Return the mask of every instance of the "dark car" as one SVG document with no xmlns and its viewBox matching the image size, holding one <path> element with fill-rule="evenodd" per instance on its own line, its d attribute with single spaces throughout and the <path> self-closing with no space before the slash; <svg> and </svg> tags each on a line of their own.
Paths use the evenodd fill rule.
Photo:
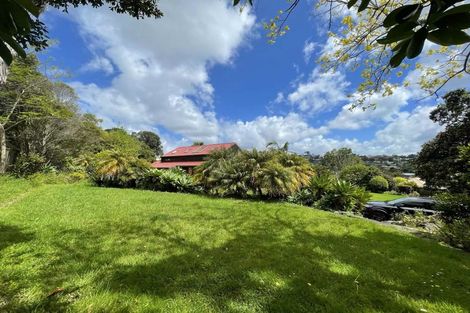
<svg viewBox="0 0 470 313">
<path fill-rule="evenodd" d="M 368 202 L 365 207 L 363 214 L 364 217 L 372 219 L 381 221 L 390 220 L 396 214 L 402 213 L 409 214 L 414 214 L 417 212 L 421 212 L 427 215 L 432 215 L 436 213 L 435 209 L 434 211 L 435 202 L 433 199 L 429 198 L 409 197 L 404 198 L 400 198 L 395 200 L 384 202 Z"/>
</svg>

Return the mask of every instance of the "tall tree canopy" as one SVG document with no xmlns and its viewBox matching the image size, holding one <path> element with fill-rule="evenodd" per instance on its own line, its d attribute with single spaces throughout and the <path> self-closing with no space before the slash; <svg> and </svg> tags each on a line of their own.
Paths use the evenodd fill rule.
<svg viewBox="0 0 470 313">
<path fill-rule="evenodd" d="M 341 170 L 347 166 L 362 163 L 362 161 L 360 157 L 354 154 L 350 148 L 342 148 L 338 149 L 334 149 L 324 154 L 324 155 L 320 160 L 320 164 L 328 169 L 334 173 L 338 176 Z"/>
<path fill-rule="evenodd" d="M 139 140 L 144 143 L 149 147 L 151 148 L 154 153 L 155 156 L 159 156 L 163 154 L 163 148 L 162 146 L 160 137 L 155 133 L 150 131 L 142 131 L 132 134 Z"/>
<path fill-rule="evenodd" d="M 470 93 L 462 88 L 448 93 L 444 97 L 444 102 L 431 112 L 430 117 L 433 121 L 445 126 L 444 131 L 440 132 L 434 139 L 423 145 L 422 149 L 416 160 L 417 170 L 417 174 L 425 180 L 427 185 L 433 187 L 445 187 L 458 192 L 470 190 L 467 179 L 470 171 L 468 163 L 466 159 L 466 148 L 470 143 Z"/>
</svg>

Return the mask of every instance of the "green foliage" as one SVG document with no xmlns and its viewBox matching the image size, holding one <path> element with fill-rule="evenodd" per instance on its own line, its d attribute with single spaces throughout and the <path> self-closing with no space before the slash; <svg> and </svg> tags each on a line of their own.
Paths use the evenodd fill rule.
<svg viewBox="0 0 470 313">
<path fill-rule="evenodd" d="M 334 181 L 332 177 L 328 175 L 317 175 L 313 177 L 312 177 L 309 185 L 308 188 L 310 190 L 312 197 L 312 203 L 319 200 L 322 197 L 329 191 Z"/>
<path fill-rule="evenodd" d="M 440 228 L 439 233 L 441 240 L 442 240 L 452 246 L 457 247 L 470 252 L 470 218 L 466 218 L 462 219 L 458 219 L 451 222 L 445 224 Z"/>
<path fill-rule="evenodd" d="M 435 196 L 436 203 L 436 209 L 442 212 L 441 215 L 443 219 L 447 224 L 455 220 L 461 219 L 465 219 L 470 218 L 470 195 L 466 194 L 457 194 L 445 193 L 441 193 Z"/>
<path fill-rule="evenodd" d="M 125 130 L 121 128 L 111 128 L 113 129 L 108 129 L 104 132 L 103 137 L 104 145 L 107 150 L 111 150 L 118 151 L 125 155 L 136 157 L 149 161 L 153 161 L 155 159 L 155 155 L 151 148 L 144 142 L 135 137 L 130 134 Z"/>
<path fill-rule="evenodd" d="M 460 157 L 460 148 L 470 144 L 470 93 L 462 89 L 458 89 L 447 94 L 444 98 L 444 103 L 438 105 L 436 109 L 431 112 L 430 116 L 431 120 L 445 126 L 445 130 L 441 132 L 432 140 L 424 144 L 416 160 L 417 169 L 416 174 L 425 180 L 427 186 L 437 189 L 443 187 L 448 189 L 452 192 L 470 192 L 470 184 L 468 184 L 469 170 L 468 161 Z"/>
<path fill-rule="evenodd" d="M 339 149 L 335 149 L 324 154 L 320 161 L 320 165 L 325 167 L 337 175 L 347 166 L 362 163 L 362 161 L 359 156 L 355 155 L 350 148 L 341 148 Z"/>
<path fill-rule="evenodd" d="M 350 182 L 350 183 L 358 186 L 367 187 L 370 181 L 373 177 L 381 174 L 381 172 L 378 168 L 365 165 L 366 164 L 357 163 L 359 164 L 354 164 L 348 165 L 342 168 L 339 175 L 340 179 Z"/>
<path fill-rule="evenodd" d="M 192 193 L 198 189 L 195 184 L 192 177 L 185 172 L 185 171 L 178 168 L 164 170 L 152 169 L 143 173 L 143 175 L 137 179 L 136 183 L 136 187 L 142 189 L 157 191 L 179 192 Z"/>
<path fill-rule="evenodd" d="M 135 157 L 129 156 L 118 151 L 112 150 L 104 150 L 96 155 L 94 160 L 88 168 L 88 173 L 92 181 L 99 186 L 116 187 L 135 187 L 137 179 L 143 176 L 146 171 L 148 171 L 149 165 L 148 163 Z"/>
<path fill-rule="evenodd" d="M 289 196 L 308 184 L 310 178 L 313 174 L 312 168 L 307 160 L 297 155 L 289 153 L 283 150 L 274 149 L 265 151 L 259 151 L 255 149 L 237 152 L 233 151 L 222 151 L 213 153 L 205 163 L 196 169 L 195 176 L 196 181 L 202 185 L 207 192 L 220 195 L 230 195 L 242 197 L 255 196 L 273 198 L 284 198 Z"/>
<path fill-rule="evenodd" d="M 408 194 L 412 193 L 413 191 L 417 189 L 417 187 L 416 183 L 405 178 L 401 177 L 394 177 L 393 179 L 395 187 L 396 188 L 398 192 Z"/>
<path fill-rule="evenodd" d="M 157 134 L 150 131 L 139 131 L 141 132 L 134 133 L 133 136 L 134 136 L 139 140 L 150 148 L 153 152 L 154 156 L 159 156 L 163 154 L 163 149 L 160 138 Z"/>
<path fill-rule="evenodd" d="M 44 157 L 40 155 L 35 153 L 28 154 L 30 155 L 24 154 L 20 154 L 13 166 L 12 172 L 15 176 L 20 177 L 25 177 L 41 171 L 43 170 L 46 164 L 46 161 Z"/>
<path fill-rule="evenodd" d="M 382 176 L 375 176 L 371 178 L 368 185 L 370 190 L 374 192 L 383 192 L 389 189 L 389 185 L 387 180 Z"/>
<path fill-rule="evenodd" d="M 324 210 L 341 211 L 361 211 L 366 203 L 370 198 L 368 194 L 363 188 L 357 187 L 350 183 L 345 181 L 337 180 L 331 186 L 331 187 L 322 197 L 317 203 L 318 207 Z"/>
</svg>

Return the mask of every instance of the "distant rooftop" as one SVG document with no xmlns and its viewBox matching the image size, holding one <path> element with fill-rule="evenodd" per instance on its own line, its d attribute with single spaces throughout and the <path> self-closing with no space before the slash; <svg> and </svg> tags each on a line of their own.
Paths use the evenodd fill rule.
<svg viewBox="0 0 470 313">
<path fill-rule="evenodd" d="M 236 146 L 236 143 L 222 143 L 220 144 L 214 144 L 200 145 L 186 146 L 178 147 L 164 154 L 163 157 L 188 156 L 199 155 L 207 155 L 215 150 L 224 149 L 228 149 L 232 147 Z"/>
</svg>

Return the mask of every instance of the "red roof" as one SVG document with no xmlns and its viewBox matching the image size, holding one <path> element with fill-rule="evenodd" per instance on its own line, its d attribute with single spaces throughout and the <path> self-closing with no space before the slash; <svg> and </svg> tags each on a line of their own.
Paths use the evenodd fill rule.
<svg viewBox="0 0 470 313">
<path fill-rule="evenodd" d="M 204 162 L 202 161 L 194 161 L 166 162 L 156 161 L 151 164 L 151 167 L 156 168 L 165 168 L 184 167 L 193 167 L 201 165 Z"/>
<path fill-rule="evenodd" d="M 220 144 L 212 144 L 202 145 L 188 146 L 178 147 L 169 152 L 164 154 L 163 157 L 185 156 L 200 155 L 207 155 L 215 150 L 222 149 L 228 149 L 237 145 L 234 143 L 224 143 Z"/>
</svg>

